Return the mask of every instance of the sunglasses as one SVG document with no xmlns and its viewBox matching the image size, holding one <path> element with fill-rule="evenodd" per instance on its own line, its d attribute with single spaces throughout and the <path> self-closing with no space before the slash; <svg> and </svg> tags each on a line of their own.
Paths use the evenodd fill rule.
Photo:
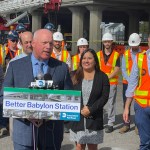
<svg viewBox="0 0 150 150">
<path fill-rule="evenodd" d="M 18 34 L 25 32 L 23 31 L 19 31 Z"/>
<path fill-rule="evenodd" d="M 15 42 L 18 42 L 18 40 L 10 40 L 14 43 Z"/>
</svg>

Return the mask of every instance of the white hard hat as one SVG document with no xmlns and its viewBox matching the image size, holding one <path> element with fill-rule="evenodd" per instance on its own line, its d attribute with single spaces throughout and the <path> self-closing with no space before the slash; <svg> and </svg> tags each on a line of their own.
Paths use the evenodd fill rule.
<svg viewBox="0 0 150 150">
<path fill-rule="evenodd" d="M 88 45 L 88 41 L 84 38 L 80 38 L 77 42 L 77 46 Z"/>
<path fill-rule="evenodd" d="M 113 41 L 113 37 L 111 33 L 105 33 L 102 38 L 102 41 L 108 41 L 106 40 L 110 41 Z"/>
<path fill-rule="evenodd" d="M 56 41 L 63 41 L 64 40 L 63 37 L 62 33 L 58 32 L 55 32 L 53 35 L 53 40 Z"/>
<path fill-rule="evenodd" d="M 141 39 L 139 35 L 140 34 L 134 33 L 132 33 L 129 38 L 128 42 L 129 46 L 139 46 L 141 41 Z"/>
</svg>

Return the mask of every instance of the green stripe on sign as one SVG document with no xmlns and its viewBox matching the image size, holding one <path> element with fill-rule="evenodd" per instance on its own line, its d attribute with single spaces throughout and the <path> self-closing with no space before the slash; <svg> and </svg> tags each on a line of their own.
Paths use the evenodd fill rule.
<svg viewBox="0 0 150 150">
<path fill-rule="evenodd" d="M 4 92 L 20 92 L 27 93 L 31 93 L 35 94 L 33 93 L 38 94 L 57 94 L 68 95 L 81 96 L 81 91 L 69 90 L 57 90 L 43 89 L 37 89 L 23 88 L 16 88 L 4 87 Z"/>
</svg>

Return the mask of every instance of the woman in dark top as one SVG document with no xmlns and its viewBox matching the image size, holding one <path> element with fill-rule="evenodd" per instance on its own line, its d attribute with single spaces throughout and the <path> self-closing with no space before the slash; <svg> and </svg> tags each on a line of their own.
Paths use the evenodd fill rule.
<svg viewBox="0 0 150 150">
<path fill-rule="evenodd" d="M 100 69 L 98 59 L 96 54 L 94 50 L 90 49 L 87 49 L 82 53 L 79 67 L 72 79 L 73 81 L 75 91 L 76 90 L 80 90 L 82 94 L 81 99 L 81 110 L 80 121 L 78 122 L 71 122 L 70 125 L 71 128 L 70 133 L 70 139 L 71 141 L 75 141 L 76 145 L 76 150 L 84 150 L 87 144 L 89 150 L 97 150 L 97 146 L 98 144 L 103 142 L 103 108 L 106 103 L 107 103 L 109 95 L 109 91 L 110 87 L 109 82 L 107 75 L 103 73 Z"/>
</svg>

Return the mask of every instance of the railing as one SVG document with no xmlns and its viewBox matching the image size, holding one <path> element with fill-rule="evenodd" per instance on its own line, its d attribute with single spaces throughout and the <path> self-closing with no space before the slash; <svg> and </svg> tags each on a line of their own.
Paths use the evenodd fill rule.
<svg viewBox="0 0 150 150">
<path fill-rule="evenodd" d="M 0 14 L 8 14 L 16 12 L 19 12 L 23 10 L 29 10 L 33 7 L 36 7 L 40 6 L 38 7 L 42 6 L 42 5 L 50 2 L 50 0 L 10 0 L 12 1 L 8 0 L 3 0 L 5 1 L 1 1 L 0 4 L 1 8 L 0 10 Z"/>
</svg>

